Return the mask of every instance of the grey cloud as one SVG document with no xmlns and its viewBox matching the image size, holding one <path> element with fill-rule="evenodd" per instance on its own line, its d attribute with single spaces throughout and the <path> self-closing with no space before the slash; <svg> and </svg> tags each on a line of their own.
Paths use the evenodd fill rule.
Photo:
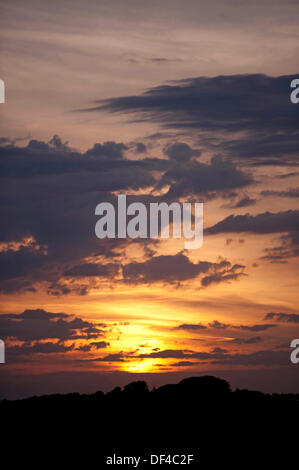
<svg viewBox="0 0 299 470">
<path fill-rule="evenodd" d="M 206 287 L 212 284 L 217 284 L 223 282 L 228 282 L 234 280 L 236 280 L 242 276 L 248 275 L 244 273 L 245 266 L 243 265 L 236 264 L 223 271 L 213 273 L 207 276 L 203 277 L 201 282 L 202 286 Z"/>
<path fill-rule="evenodd" d="M 275 77 L 258 74 L 239 75 L 191 78 L 178 81 L 168 85 L 155 87 L 140 95 L 121 97 L 98 101 L 98 105 L 83 111 L 90 111 L 107 110 L 113 112 L 138 112 L 142 114 L 143 119 L 153 119 L 169 127 L 217 130 L 253 130 L 286 128 L 297 130 L 295 119 L 297 115 L 297 110 L 290 106 L 288 100 L 284 100 L 285 96 L 285 90 L 289 90 L 290 81 L 296 77 L 292 75 Z"/>
<path fill-rule="evenodd" d="M 233 328 L 243 330 L 253 331 L 256 332 L 268 330 L 268 329 L 276 327 L 278 325 L 272 324 L 258 324 L 254 325 L 245 325 L 233 326 Z"/>
<path fill-rule="evenodd" d="M 208 325 L 196 324 L 182 324 L 177 327 L 178 329 L 189 330 L 193 331 L 206 329 L 208 327 L 212 329 L 214 328 L 219 329 L 235 329 L 253 331 L 260 332 L 258 331 L 263 331 L 267 330 L 276 326 L 275 324 L 265 324 L 243 325 L 237 325 L 227 324 L 219 322 L 217 320 L 213 320 L 215 321 L 208 323 Z"/>
<path fill-rule="evenodd" d="M 256 344 L 262 341 L 262 338 L 259 336 L 254 336 L 256 337 L 246 338 L 234 338 L 231 342 L 230 340 L 230 344 L 236 344 L 240 345 L 245 344 Z"/>
<path fill-rule="evenodd" d="M 261 191 L 261 195 L 267 197 L 271 196 L 275 196 L 289 198 L 299 198 L 299 188 L 291 188 L 287 190 L 267 190 Z"/>
<path fill-rule="evenodd" d="M 24 344 L 22 346 L 18 346 L 8 347 L 7 353 L 9 358 L 26 355 L 37 354 L 52 354 L 65 353 L 74 350 L 74 345 L 67 346 L 60 342 L 53 343 L 51 342 L 36 342 L 34 345 Z"/>
<path fill-rule="evenodd" d="M 182 324 L 178 326 L 177 329 L 188 330 L 199 330 L 206 329 L 207 327 L 207 326 L 200 324 Z"/>
<path fill-rule="evenodd" d="M 196 161 L 188 161 L 182 165 L 178 164 L 173 166 L 164 174 L 159 183 L 160 186 L 170 184 L 171 186 L 166 197 L 176 198 L 192 194 L 200 194 L 204 195 L 208 192 L 217 191 L 229 191 L 235 188 L 241 188 L 249 185 L 254 181 L 251 175 L 238 169 L 235 165 L 219 157 L 213 157 L 210 163 L 203 163 Z"/>
<path fill-rule="evenodd" d="M 199 157 L 201 154 L 201 150 L 192 148 L 187 144 L 183 142 L 177 142 L 173 144 L 168 144 L 164 149 L 164 154 L 169 157 L 169 159 L 176 161 L 181 162 L 187 161 L 194 157 Z"/>
<path fill-rule="evenodd" d="M 213 363 L 221 364 L 225 364 L 251 366 L 273 366 L 277 365 L 282 366 L 289 366 L 290 360 L 290 352 L 287 350 L 263 350 L 255 352 L 248 354 L 239 354 L 229 355 L 224 358 L 214 359 Z"/>
<path fill-rule="evenodd" d="M 290 258 L 299 256 L 299 231 L 295 231 L 280 237 L 281 245 L 275 247 L 267 248 L 265 250 L 266 254 L 260 258 L 269 261 L 272 263 L 285 263 Z"/>
<path fill-rule="evenodd" d="M 138 154 L 146 153 L 147 149 L 147 147 L 144 143 L 140 142 L 137 142 L 135 145 L 135 153 Z"/>
<path fill-rule="evenodd" d="M 253 198 L 251 198 L 247 196 L 245 196 L 245 197 L 238 200 L 235 204 L 230 207 L 235 208 L 240 208 L 252 206 L 256 204 L 257 200 Z"/>
<path fill-rule="evenodd" d="M 230 327 L 230 324 L 223 323 L 218 321 L 219 320 L 214 320 L 213 322 L 209 323 L 209 327 L 211 328 L 222 329 L 226 329 Z"/>
<path fill-rule="evenodd" d="M 88 352 L 94 349 L 95 350 L 103 349 L 108 347 L 110 344 L 109 342 L 103 341 L 96 341 L 98 342 L 93 342 L 83 345 L 79 346 L 76 350 L 86 352 Z"/>
<path fill-rule="evenodd" d="M 279 233 L 282 232 L 295 231 L 299 230 L 299 211 L 295 210 L 286 211 L 275 213 L 267 212 L 253 216 L 249 214 L 243 215 L 231 215 L 222 220 L 206 230 L 206 234 L 231 233 L 235 232 L 239 233 L 248 232 L 259 234 Z"/>
<path fill-rule="evenodd" d="M 11 338 L 23 341 L 28 341 L 48 339 L 58 339 L 61 341 L 73 339 L 78 337 L 85 338 L 92 332 L 98 336 L 102 336 L 104 331 L 94 323 L 63 313 L 53 313 L 41 309 L 27 310 L 20 314 L 0 314 L 0 327 L 2 339 Z"/>
<path fill-rule="evenodd" d="M 175 283 L 193 279 L 202 274 L 211 273 L 202 279 L 202 285 L 207 286 L 215 282 L 220 282 L 235 279 L 241 275 L 244 266 L 236 265 L 232 266 L 230 262 L 226 260 L 221 261 L 217 263 L 213 263 L 205 261 L 200 261 L 196 263 L 191 262 L 182 252 L 176 255 L 167 255 L 155 256 L 142 263 L 133 262 L 123 266 L 123 272 L 124 280 L 128 282 L 137 283 L 142 282 L 146 283 L 161 282 Z"/>
<path fill-rule="evenodd" d="M 141 358 L 174 358 L 178 359 L 186 357 L 189 357 L 192 351 L 184 350 L 180 350 L 170 349 L 168 350 L 164 350 L 147 354 L 140 354 L 136 357 Z"/>
<path fill-rule="evenodd" d="M 94 263 L 82 263 L 82 264 L 74 266 L 63 273 L 64 277 L 78 278 L 83 277 L 114 277 L 118 270 L 119 266 L 115 264 L 109 263 L 105 265 L 102 265 Z"/>
<path fill-rule="evenodd" d="M 243 131 L 247 134 L 240 139 L 229 140 L 220 138 L 216 147 L 238 159 L 243 159 L 260 164 L 278 164 L 283 165 L 289 162 L 290 158 L 298 153 L 299 136 L 298 127 L 298 111 L 295 106 L 290 106 L 289 97 L 290 82 L 297 75 L 288 75 L 275 77 L 259 74 L 246 74 L 225 76 L 188 78 L 152 88 L 139 95 L 126 96 L 97 101 L 95 106 L 80 111 L 93 112 L 105 110 L 116 113 L 134 113 L 136 121 L 155 121 L 165 127 L 198 132 L 199 130 L 211 133 L 217 131 L 229 133 L 237 131 Z"/>
<path fill-rule="evenodd" d="M 264 319 L 267 320 L 275 320 L 280 322 L 295 323 L 299 323 L 299 314 L 289 313 L 284 313 L 270 312 L 268 313 L 267 313 Z"/>
<path fill-rule="evenodd" d="M 98 159 L 119 160 L 124 158 L 124 151 L 128 149 L 128 147 L 122 143 L 118 143 L 111 141 L 102 143 L 97 143 L 90 149 L 86 152 L 84 156 L 88 158 Z"/>
</svg>

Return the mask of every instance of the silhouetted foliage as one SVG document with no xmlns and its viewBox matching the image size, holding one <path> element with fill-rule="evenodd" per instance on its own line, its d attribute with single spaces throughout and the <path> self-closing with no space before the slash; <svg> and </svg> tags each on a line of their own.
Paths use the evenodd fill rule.
<svg viewBox="0 0 299 470">
<path fill-rule="evenodd" d="M 247 390 L 232 391 L 229 384 L 224 380 L 210 376 L 186 378 L 177 384 L 169 384 L 149 391 L 146 383 L 142 381 L 130 383 L 122 389 L 118 387 L 105 394 L 100 391 L 90 395 L 74 393 L 63 395 L 49 395 L 14 401 L 0 401 L 0 414 L 7 444 L 2 447 L 9 453 L 9 441 L 18 451 L 13 453 L 15 459 L 21 458 L 23 466 L 26 461 L 34 468 L 34 462 L 41 464 L 37 452 L 43 452 L 49 462 L 53 459 L 52 469 L 61 468 L 62 456 L 68 467 L 73 463 L 81 463 L 84 468 L 96 464 L 98 469 L 105 468 L 105 458 L 114 453 L 121 455 L 142 455 L 150 453 L 195 453 L 200 455 L 200 469 L 233 468 L 243 468 L 243 462 L 255 469 L 269 469 L 272 462 L 285 468 L 292 463 L 298 440 L 296 425 L 299 421 L 299 395 L 293 394 L 282 395 L 276 394 L 271 395 Z M 146 463 L 140 468 L 148 468 Z"/>
</svg>

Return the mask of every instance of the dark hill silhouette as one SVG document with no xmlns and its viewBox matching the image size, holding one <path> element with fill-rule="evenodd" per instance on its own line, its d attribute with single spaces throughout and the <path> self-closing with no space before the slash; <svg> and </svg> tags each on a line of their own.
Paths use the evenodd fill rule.
<svg viewBox="0 0 299 470">
<path fill-rule="evenodd" d="M 106 458 L 111 455 L 148 457 L 151 453 L 173 454 L 190 453 L 195 455 L 195 467 L 202 469 L 230 469 L 235 468 L 270 469 L 272 465 L 285 470 L 296 463 L 299 433 L 299 394 L 271 395 L 253 391 L 241 390 L 232 391 L 229 384 L 224 380 L 210 376 L 186 378 L 177 384 L 169 384 L 149 391 L 146 383 L 141 381 L 130 383 L 122 389 L 118 387 L 106 394 L 100 391 L 90 395 L 76 393 L 35 397 L 14 401 L 0 401 L 0 415 L 4 436 L 2 460 L 6 451 L 9 459 L 26 467 L 41 468 L 45 461 L 54 469 L 72 465 L 99 468 L 123 468 L 119 465 L 105 465 Z M 181 468 L 177 465 L 149 465 L 143 462 L 138 468 Z"/>
</svg>

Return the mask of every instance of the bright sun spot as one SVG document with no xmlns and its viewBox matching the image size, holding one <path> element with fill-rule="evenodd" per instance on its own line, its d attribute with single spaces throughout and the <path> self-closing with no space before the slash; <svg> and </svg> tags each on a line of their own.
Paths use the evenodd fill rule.
<svg viewBox="0 0 299 470">
<path fill-rule="evenodd" d="M 150 372 L 154 370 L 155 368 L 155 364 L 156 360 L 154 359 L 147 359 L 145 360 L 135 361 L 131 361 L 124 364 L 123 365 L 122 369 L 127 372 L 142 372 L 140 373 Z"/>
</svg>

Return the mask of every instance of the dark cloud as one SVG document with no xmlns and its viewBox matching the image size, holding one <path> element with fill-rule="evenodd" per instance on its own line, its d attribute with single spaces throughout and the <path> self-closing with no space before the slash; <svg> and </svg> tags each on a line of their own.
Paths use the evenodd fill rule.
<svg viewBox="0 0 299 470">
<path fill-rule="evenodd" d="M 299 230 L 299 211 L 295 210 L 286 211 L 275 213 L 267 212 L 253 216 L 249 214 L 243 215 L 231 215 L 222 220 L 206 230 L 206 234 L 231 233 L 235 232 L 239 233 L 248 232 L 259 234 L 264 234 L 286 232 Z"/>
<path fill-rule="evenodd" d="M 8 347 L 7 350 L 9 361 L 10 363 L 13 357 L 26 355 L 30 354 L 51 354 L 66 353 L 70 351 L 74 350 L 74 344 L 67 346 L 63 343 L 59 342 L 54 343 L 50 342 L 38 342 L 33 345 L 25 344 L 21 345 L 23 346 L 18 346 Z"/>
<path fill-rule="evenodd" d="M 180 359 L 185 357 L 189 357 L 191 352 L 193 351 L 174 349 L 170 349 L 168 350 L 164 350 L 147 354 L 139 354 L 137 357 L 141 359 L 150 358 L 173 358 Z"/>
<path fill-rule="evenodd" d="M 298 120 L 298 116 L 290 110 L 289 116 L 287 120 L 290 124 L 290 128 L 286 124 L 281 121 L 276 121 L 274 115 L 270 120 L 274 128 L 268 128 L 267 123 L 262 126 L 259 131 L 251 133 L 237 140 L 233 140 L 219 143 L 217 147 L 219 150 L 224 151 L 236 159 L 241 160 L 248 164 L 255 166 L 275 166 L 279 167 L 284 166 L 298 166 L 298 157 L 299 135 L 298 130 L 291 129 Z M 278 104 L 281 97 L 277 95 L 276 98 Z M 288 105 L 287 99 L 284 104 Z"/>
<path fill-rule="evenodd" d="M 207 327 L 207 326 L 200 324 L 182 324 L 178 326 L 177 329 L 188 330 L 199 330 L 206 329 Z"/>
<path fill-rule="evenodd" d="M 285 313 L 269 312 L 271 313 L 267 313 L 264 319 L 267 320 L 275 320 L 280 322 L 295 323 L 299 323 L 299 314 L 289 313 Z"/>
<path fill-rule="evenodd" d="M 97 159 L 119 160 L 124 158 L 124 151 L 128 149 L 128 147 L 122 143 L 118 143 L 111 141 L 109 141 L 102 144 L 101 143 L 97 143 L 90 149 L 86 152 L 84 156 L 88 158 Z"/>
<path fill-rule="evenodd" d="M 276 178 L 280 179 L 284 179 L 292 177 L 297 176 L 299 175 L 299 172 L 288 172 L 290 173 L 285 173 L 277 176 Z"/>
<path fill-rule="evenodd" d="M 53 313 L 41 309 L 27 310 L 20 314 L 0 314 L 0 325 L 1 337 L 4 339 L 11 338 L 23 341 L 28 341 L 48 339 L 57 339 L 61 341 L 71 340 L 77 338 L 88 338 L 90 332 L 99 336 L 104 335 L 103 325 L 99 326 L 95 323 L 90 322 L 74 316 L 63 313 Z"/>
<path fill-rule="evenodd" d="M 153 119 L 169 127 L 217 130 L 253 130 L 285 128 L 297 130 L 295 119 L 298 115 L 295 107 L 290 106 L 289 100 L 285 100 L 286 90 L 289 91 L 291 80 L 296 77 L 292 75 L 286 76 L 274 77 L 258 74 L 238 75 L 211 77 L 203 77 L 180 80 L 171 85 L 159 86 L 151 89 L 140 95 L 121 97 L 98 101 L 98 105 L 83 111 L 90 111 L 107 110 L 113 112 L 142 113 L 142 119 Z"/>
<path fill-rule="evenodd" d="M 49 283 L 48 292 L 53 295 L 64 295 L 73 292 L 83 294 L 88 290 L 86 286 L 72 286 L 59 282 L 64 273 L 73 268 L 78 277 L 78 266 L 84 264 L 84 258 L 102 255 L 108 260 L 115 256 L 115 250 L 131 242 L 126 240 L 100 240 L 95 237 L 94 230 L 96 219 L 94 212 L 96 205 L 102 201 L 116 203 L 115 191 L 144 188 L 155 185 L 156 181 L 152 174 L 153 170 L 163 167 L 168 160 L 151 159 L 140 161 L 130 161 L 123 158 L 124 145 L 110 142 L 96 145 L 89 151 L 82 153 L 72 150 L 56 136 L 47 143 L 32 140 L 24 147 L 11 146 L 0 149 L 1 185 L 4 196 L 0 210 L 1 221 L 0 242 L 8 245 L 1 247 L 0 258 L 0 276 L 2 292 L 9 292 L 32 289 L 37 282 Z M 99 268 L 99 277 L 103 277 L 105 268 Z"/>
<path fill-rule="evenodd" d="M 266 254 L 260 258 L 269 261 L 272 263 L 285 263 L 289 258 L 293 258 L 299 256 L 299 231 L 295 231 L 280 237 L 281 245 L 275 247 L 267 248 L 265 250 Z"/>
<path fill-rule="evenodd" d="M 142 263 L 133 262 L 123 266 L 123 272 L 124 280 L 128 282 L 137 283 L 141 282 L 146 283 L 160 282 L 175 283 L 193 279 L 202 274 L 212 273 L 202 278 L 202 286 L 207 286 L 213 283 L 228 281 L 237 278 L 243 274 L 244 266 L 238 265 L 232 265 L 229 261 L 225 260 L 215 263 L 204 261 L 200 261 L 196 263 L 191 262 L 182 252 L 175 255 L 167 255 L 155 256 Z"/>
<path fill-rule="evenodd" d="M 199 156 L 200 151 L 182 142 L 171 143 L 165 149 L 170 159 L 147 158 L 140 160 L 127 160 L 124 154 L 129 148 L 124 144 L 115 142 L 98 143 L 85 152 L 76 151 L 56 135 L 48 142 L 32 140 L 25 147 L 17 147 L 12 143 L 0 149 L 1 184 L 5 195 L 0 211 L 2 223 L 0 231 L 0 242 L 8 244 L 0 252 L 0 290 L 5 293 L 23 290 L 35 291 L 37 284 L 51 295 L 60 296 L 73 294 L 86 296 L 92 283 L 87 278 L 96 278 L 96 282 L 111 282 L 118 268 L 110 259 L 121 257 L 120 252 L 132 241 L 125 239 L 100 240 L 95 237 L 94 230 L 96 219 L 93 211 L 99 202 L 110 202 L 116 205 L 115 192 L 153 188 L 158 189 L 168 184 L 171 188 L 162 198 L 169 201 L 182 195 L 201 194 L 208 198 L 232 188 L 245 186 L 252 181 L 251 176 L 242 172 L 234 165 L 219 158 L 213 158 L 210 163 L 199 163 L 192 158 Z M 196 273 L 204 272 L 206 266 L 213 266 L 207 262 L 194 266 L 183 261 L 182 268 L 187 270 L 179 278 L 185 279 L 194 277 Z M 151 195 L 141 195 L 136 199 L 145 203 L 162 200 Z M 127 280 L 133 276 L 134 267 L 130 265 L 124 268 Z M 93 262 L 92 257 L 103 257 L 104 262 Z M 143 240 L 145 250 L 151 241 Z M 182 166 L 181 160 L 187 159 Z M 85 276 L 85 281 L 78 281 Z M 140 151 L 145 149 L 139 146 Z"/>
<path fill-rule="evenodd" d="M 140 358 L 153 358 L 151 357 L 167 359 L 175 358 L 189 361 L 196 360 L 213 364 L 221 364 L 242 365 L 247 366 L 251 365 L 262 366 L 273 366 L 277 365 L 284 366 L 289 366 L 289 350 L 286 349 L 282 350 L 262 350 L 251 353 L 244 354 L 236 353 L 231 354 L 221 348 L 217 348 L 209 352 L 198 352 L 182 350 L 168 350 L 160 351 L 160 353 L 150 354 L 142 354 L 137 356 Z"/>
<path fill-rule="evenodd" d="M 180 362 L 176 362 L 170 365 L 173 367 L 184 367 L 193 366 L 195 365 L 194 362 L 190 361 L 178 361 Z"/>
<path fill-rule="evenodd" d="M 225 349 L 220 347 L 215 347 L 212 351 L 212 353 L 219 354 L 226 353 L 229 352 Z"/>
<path fill-rule="evenodd" d="M 25 276 L 34 270 L 43 267 L 47 262 L 47 256 L 43 249 L 36 249 L 35 247 L 29 246 L 29 247 L 21 245 L 17 251 L 13 250 L 4 251 L 0 253 L 0 280 L 3 281 Z"/>
<path fill-rule="evenodd" d="M 138 154 L 146 153 L 147 151 L 147 147 L 144 143 L 140 142 L 137 142 L 135 145 L 135 153 Z"/>
<path fill-rule="evenodd" d="M 119 266 L 111 263 L 104 265 L 93 263 L 82 263 L 84 264 L 77 265 L 65 271 L 63 274 L 66 277 L 76 278 L 77 277 L 114 277 L 118 270 Z"/>
<path fill-rule="evenodd" d="M 256 344 L 262 341 L 262 338 L 259 336 L 254 336 L 256 337 L 246 338 L 235 338 L 229 342 L 231 343 L 229 344 L 236 344 L 240 345 L 245 344 Z"/>
<path fill-rule="evenodd" d="M 110 363 L 117 362 L 125 362 L 126 356 L 123 352 L 118 352 L 120 353 L 113 353 L 101 358 L 91 359 L 91 361 L 100 362 L 112 362 Z"/>
<path fill-rule="evenodd" d="M 81 351 L 88 352 L 92 350 L 95 350 L 107 348 L 109 345 L 110 347 L 110 343 L 105 341 L 96 341 L 98 342 L 93 342 L 79 346 L 76 350 Z"/>
<path fill-rule="evenodd" d="M 203 330 L 209 327 L 211 329 L 233 329 L 253 331 L 264 331 L 277 325 L 273 324 L 265 324 L 243 325 L 234 325 L 226 323 L 222 323 L 216 320 L 212 322 L 208 323 L 208 325 L 202 325 L 201 323 L 197 324 L 182 324 L 177 327 L 177 329 L 189 330 L 194 331 L 199 330 Z"/>
<path fill-rule="evenodd" d="M 194 264 L 184 254 L 180 253 L 176 255 L 163 255 L 154 257 L 142 263 L 133 262 L 128 264 L 123 267 L 123 271 L 124 279 L 134 282 L 157 282 L 161 281 L 168 282 L 172 282 L 183 281 L 197 277 L 199 274 L 207 272 L 213 264 L 209 262 L 201 262 Z"/>
<path fill-rule="evenodd" d="M 242 131 L 246 133 L 242 138 L 229 140 L 220 138 L 218 144 L 213 146 L 226 152 L 238 159 L 243 159 L 261 164 L 287 164 L 290 158 L 298 153 L 299 142 L 298 121 L 298 109 L 294 106 L 290 106 L 289 96 L 290 82 L 296 75 L 273 77 L 259 74 L 188 78 L 173 82 L 169 85 L 154 87 L 139 95 L 126 96 L 97 101 L 95 106 L 81 111 L 87 112 L 106 111 L 121 113 L 134 113 L 137 121 L 152 121 L 160 123 L 163 127 L 192 131 L 203 131 L 213 133 L 217 131 L 229 133 Z"/>
<path fill-rule="evenodd" d="M 214 322 L 209 323 L 209 327 L 211 328 L 222 329 L 226 329 L 231 326 L 230 325 L 230 324 L 220 322 L 217 320 L 212 321 Z"/>
<path fill-rule="evenodd" d="M 245 325 L 233 326 L 233 328 L 243 330 L 245 330 L 257 332 L 268 330 L 268 329 L 276 327 L 278 325 L 272 324 L 258 324 L 254 325 Z"/>
<path fill-rule="evenodd" d="M 251 198 L 247 196 L 245 196 L 245 197 L 238 200 L 235 204 L 230 207 L 235 208 L 240 208 L 252 206 L 256 204 L 257 202 L 257 200 L 253 198 Z"/>
<path fill-rule="evenodd" d="M 70 294 L 80 295 L 83 296 L 87 294 L 88 292 L 88 286 L 84 285 L 71 284 L 67 285 L 63 283 L 59 282 L 55 282 L 48 285 L 47 292 L 50 295 L 58 297 L 60 296 L 64 296 Z"/>
<path fill-rule="evenodd" d="M 194 157 L 199 157 L 201 154 L 201 150 L 192 148 L 187 144 L 183 142 L 177 142 L 173 144 L 168 144 L 164 149 L 164 154 L 169 157 L 170 160 L 181 162 L 187 161 Z"/>
<path fill-rule="evenodd" d="M 177 164 L 171 167 L 164 174 L 159 182 L 159 186 L 170 185 L 170 188 L 166 196 L 172 198 L 178 198 L 184 196 L 195 194 L 205 196 L 210 192 L 216 191 L 221 192 L 229 191 L 235 188 L 241 188 L 247 186 L 253 182 L 252 176 L 249 174 L 240 170 L 232 163 L 219 157 L 213 157 L 210 163 L 203 163 L 196 161 L 188 161 L 183 164 Z"/>
<path fill-rule="evenodd" d="M 212 363 L 219 364 L 243 365 L 245 366 L 288 366 L 290 362 L 290 354 L 289 350 L 262 350 L 247 354 L 234 354 L 228 355 L 223 358 L 216 358 Z"/>
<path fill-rule="evenodd" d="M 289 198 L 299 198 L 299 188 L 291 188 L 287 190 L 279 190 L 281 191 L 275 190 L 267 190 L 261 191 L 261 195 L 267 197 L 271 196 L 275 196 Z"/>
<path fill-rule="evenodd" d="M 248 275 L 244 273 L 245 266 L 243 265 L 235 264 L 222 271 L 215 272 L 207 276 L 203 277 L 201 282 L 202 286 L 206 287 L 212 284 L 217 284 L 223 282 L 228 282 L 234 280 L 236 280 L 242 276 Z"/>
</svg>

